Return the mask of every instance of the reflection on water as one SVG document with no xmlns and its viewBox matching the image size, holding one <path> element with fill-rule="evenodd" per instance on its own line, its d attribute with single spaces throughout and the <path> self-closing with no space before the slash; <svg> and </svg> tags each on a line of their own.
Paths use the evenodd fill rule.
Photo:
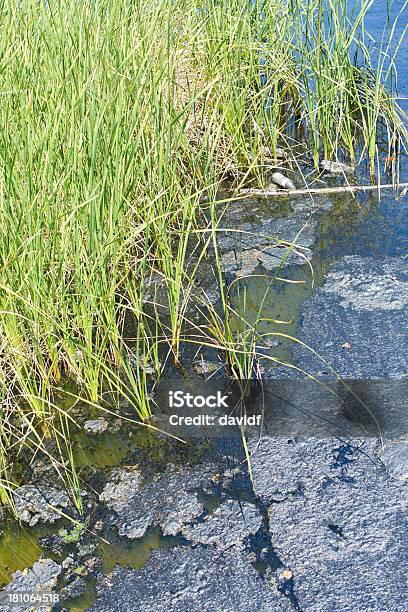
<svg viewBox="0 0 408 612">
<path fill-rule="evenodd" d="M 12 520 L 2 524 L 0 539 L 0 586 L 3 586 L 9 582 L 13 573 L 18 570 L 22 570 L 33 565 L 40 558 L 41 552 L 41 547 L 39 543 L 40 538 L 45 536 L 51 533 L 55 530 L 55 526 L 45 526 L 43 525 L 28 529 L 23 527 Z"/>
<path fill-rule="evenodd" d="M 110 432 L 105 432 L 96 436 L 90 436 L 81 431 L 76 435 L 73 447 L 73 452 L 75 464 L 79 467 L 84 467 L 88 466 L 97 467 L 106 467 L 119 465 L 126 455 L 129 449 L 129 440 Z"/>
</svg>

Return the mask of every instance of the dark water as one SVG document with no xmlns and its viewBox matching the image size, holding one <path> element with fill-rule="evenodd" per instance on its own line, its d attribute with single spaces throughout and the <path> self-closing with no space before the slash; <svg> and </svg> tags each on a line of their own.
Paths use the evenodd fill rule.
<svg viewBox="0 0 408 612">
<path fill-rule="evenodd" d="M 374 41 L 371 46 L 373 58 L 378 59 L 378 50 L 381 45 L 382 38 L 387 41 L 393 32 L 392 39 L 391 50 L 395 50 L 406 29 L 408 21 L 408 6 L 406 0 L 376 0 L 373 4 L 368 13 L 366 20 L 366 27 L 368 31 L 374 39 Z M 397 90 L 397 94 L 400 99 L 400 104 L 404 109 L 408 109 L 408 76 L 407 72 L 408 60 L 408 45 L 405 39 L 399 49 L 397 61 L 398 75 Z M 395 28 L 393 30 L 393 23 L 397 20 Z"/>
</svg>

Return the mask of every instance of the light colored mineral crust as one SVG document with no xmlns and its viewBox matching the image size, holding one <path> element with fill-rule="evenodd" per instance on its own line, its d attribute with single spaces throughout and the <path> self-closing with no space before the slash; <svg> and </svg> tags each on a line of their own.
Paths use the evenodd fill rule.
<svg viewBox="0 0 408 612">
<path fill-rule="evenodd" d="M 61 572 L 61 566 L 50 559 L 41 559 L 33 564 L 32 568 L 14 572 L 10 583 L 3 588 L 2 593 L 2 597 L 0 607 L 0 612 L 19 612 L 23 610 L 46 610 L 51 609 L 50 605 L 45 604 L 41 606 L 37 604 L 15 603 L 8 604 L 8 596 L 14 594 L 25 594 L 34 595 L 45 594 L 50 595 L 57 584 L 58 577 Z"/>
<path fill-rule="evenodd" d="M 408 281 L 399 279 L 395 274 L 396 270 L 394 263 L 384 263 L 382 273 L 377 274 L 373 272 L 367 274 L 365 270 L 336 271 L 328 275 L 323 291 L 337 295 L 340 299 L 340 305 L 344 308 L 350 307 L 356 309 L 371 310 L 375 309 L 384 310 L 399 310 L 408 305 Z"/>
<path fill-rule="evenodd" d="M 262 524 L 262 517 L 258 509 L 252 504 L 245 502 L 240 503 L 235 500 L 227 500 L 201 522 L 194 525 L 188 525 L 183 528 L 182 532 L 185 537 L 191 541 L 208 545 L 213 545 L 221 550 L 229 548 L 232 546 L 239 548 L 244 548 L 244 540 L 249 536 L 256 533 Z"/>
<path fill-rule="evenodd" d="M 164 535 L 175 535 L 180 532 L 183 525 L 193 520 L 203 512 L 203 505 L 197 500 L 197 491 L 202 483 L 209 479 L 209 474 L 206 469 L 183 468 L 177 469 L 170 466 L 169 470 L 163 474 L 156 475 L 151 482 L 144 483 L 140 472 L 136 467 L 116 470 L 111 481 L 106 485 L 100 496 L 100 500 L 117 513 L 117 523 L 119 534 L 132 538 L 141 538 L 150 526 L 160 526 Z"/>
</svg>

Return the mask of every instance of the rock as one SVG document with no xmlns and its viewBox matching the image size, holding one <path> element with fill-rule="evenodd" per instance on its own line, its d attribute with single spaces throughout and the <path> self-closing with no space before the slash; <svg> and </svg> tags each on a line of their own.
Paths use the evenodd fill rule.
<svg viewBox="0 0 408 612">
<path fill-rule="evenodd" d="M 267 271 L 274 270 L 282 264 L 285 267 L 293 264 L 302 265 L 307 263 L 307 259 L 311 259 L 312 253 L 309 247 L 313 245 L 315 238 L 315 230 L 317 222 L 303 215 L 285 218 L 263 220 L 262 225 L 258 224 L 258 234 L 245 236 L 239 240 L 235 240 L 235 249 L 222 253 L 222 267 L 225 272 L 233 273 L 238 277 L 254 274 L 258 266 L 262 265 Z M 297 239 L 293 249 L 278 242 L 284 241 L 290 244 Z M 229 237 L 228 243 L 224 245 L 230 248 L 234 247 L 234 241 Z"/>
<path fill-rule="evenodd" d="M 0 612 L 16 612 L 22 610 L 27 610 L 28 608 L 42 610 L 50 609 L 50 606 L 46 604 L 39 606 L 37 601 L 30 605 L 14 603 L 8 603 L 8 595 L 17 594 L 27 594 L 32 595 L 51 594 L 56 586 L 58 577 L 61 572 L 61 567 L 51 559 L 42 559 L 34 563 L 32 568 L 21 571 L 16 571 L 12 576 L 12 581 L 4 587 L 1 596 Z"/>
<path fill-rule="evenodd" d="M 236 276 L 241 277 L 253 274 L 259 264 L 258 257 L 261 252 L 257 249 L 251 249 L 239 252 L 233 251 L 222 254 L 222 260 L 221 264 L 224 272 L 234 273 Z"/>
<path fill-rule="evenodd" d="M 263 237 L 262 244 L 267 244 L 274 240 L 284 241 L 291 244 L 293 241 L 298 246 L 307 247 L 311 247 L 315 240 L 315 234 L 317 227 L 317 221 L 306 214 L 298 214 L 293 216 L 274 219 L 266 219 L 262 220 L 262 224 L 259 231 Z M 264 238 L 267 236 L 267 240 Z"/>
<path fill-rule="evenodd" d="M 214 545 L 217 549 L 222 550 L 235 546 L 237 548 L 244 548 L 244 541 L 248 536 L 257 532 L 262 523 L 262 518 L 258 509 L 252 504 L 245 502 L 239 503 L 235 500 L 227 500 L 211 514 L 205 517 L 204 521 L 196 524 L 183 527 L 182 532 L 185 537 L 194 542 L 209 545 Z"/>
<path fill-rule="evenodd" d="M 113 478 L 110 482 L 108 482 L 99 496 L 99 500 L 106 503 L 108 507 L 112 509 L 116 512 L 119 512 L 124 504 L 125 504 L 128 497 L 140 491 L 142 482 L 142 476 L 140 470 L 137 466 L 133 466 L 126 469 L 120 469 L 114 470 L 112 474 Z"/>
<path fill-rule="evenodd" d="M 73 507 L 65 491 L 46 485 L 39 486 L 32 484 L 28 484 L 17 488 L 14 492 L 14 498 L 17 516 L 22 521 L 28 523 L 31 527 L 40 521 L 45 522 L 54 522 L 60 518 L 62 513 L 57 510 L 65 512 Z"/>
<path fill-rule="evenodd" d="M 97 557 L 90 557 L 84 561 L 84 564 L 86 568 L 87 572 L 91 573 L 95 571 L 95 569 L 99 567 L 101 563 L 100 559 Z"/>
<path fill-rule="evenodd" d="M 88 556 L 95 552 L 96 546 L 96 545 L 90 542 L 91 543 L 82 544 L 78 544 L 77 547 L 77 551 L 78 557 L 83 557 Z"/>
<path fill-rule="evenodd" d="M 351 166 L 340 162 L 327 160 L 324 159 L 320 161 L 319 166 L 322 171 L 326 173 L 333 174 L 341 175 L 354 172 L 354 168 Z"/>
<path fill-rule="evenodd" d="M 269 147 L 265 146 L 263 148 L 263 153 L 266 160 L 271 160 L 275 161 L 279 159 L 284 159 L 288 156 L 287 155 L 285 150 L 279 147 L 276 147 L 275 151 L 275 155 Z"/>
<path fill-rule="evenodd" d="M 122 419 L 118 418 L 115 418 L 113 422 L 109 424 L 108 431 L 110 431 L 112 433 L 118 433 L 120 430 L 123 424 L 123 423 Z"/>
<path fill-rule="evenodd" d="M 288 178 L 281 173 L 279 172 L 274 172 L 271 177 L 272 182 L 280 187 L 284 189 L 293 190 L 296 188 L 293 182 Z"/>
<path fill-rule="evenodd" d="M 269 247 L 264 250 L 256 249 L 244 250 L 239 253 L 233 252 L 227 253 L 222 256 L 222 265 L 224 272 L 231 273 L 238 277 L 250 276 L 255 273 L 260 264 L 267 271 L 276 270 L 279 266 L 286 267 L 290 265 L 304 265 L 313 253 L 308 249 L 302 249 L 302 256 L 295 250 L 290 250 L 289 247 Z"/>
<path fill-rule="evenodd" d="M 218 285 L 211 287 L 201 287 L 195 291 L 195 296 L 197 300 L 205 305 L 212 305 L 216 304 L 220 301 L 221 297 L 220 291 Z M 208 282 L 208 276 L 207 279 Z"/>
<path fill-rule="evenodd" d="M 154 365 L 148 361 L 144 355 L 140 354 L 136 355 L 131 353 L 129 359 L 133 370 L 137 370 L 138 368 L 142 368 L 147 375 L 153 375 L 156 371 Z"/>
<path fill-rule="evenodd" d="M 87 584 L 84 578 L 80 577 L 76 577 L 74 580 L 63 588 L 61 594 L 64 599 L 74 599 L 82 596 L 86 592 L 87 588 Z"/>
<path fill-rule="evenodd" d="M 68 568 L 73 566 L 74 562 L 74 558 L 72 556 L 68 556 L 63 560 L 61 565 L 63 569 L 68 569 Z"/>
<path fill-rule="evenodd" d="M 334 200 L 326 195 L 320 195 L 314 194 L 312 199 L 310 196 L 297 196 L 291 199 L 291 204 L 292 210 L 296 213 L 312 213 L 312 214 L 329 211 L 333 208 L 334 204 Z"/>
<path fill-rule="evenodd" d="M 97 418 L 99 419 L 89 420 L 84 423 L 84 429 L 86 433 L 94 435 L 100 434 L 104 432 L 108 427 L 109 423 L 103 418 Z"/>
<path fill-rule="evenodd" d="M 379 612 L 386 610 L 404 611 L 408 600 L 407 565 L 408 536 L 405 527 L 408 505 L 408 495 L 406 484 L 393 481 L 374 459 L 375 440 L 367 439 L 361 448 L 361 441 L 349 440 L 349 444 L 342 448 L 337 439 L 318 440 L 308 438 L 291 441 L 268 438 L 261 441 L 262 454 L 252 456 L 255 485 L 260 477 L 262 497 L 270 500 L 268 512 L 274 550 L 284 564 L 292 572 L 294 589 L 300 609 L 307 611 L 368 610 Z M 283 495 L 279 503 L 273 502 L 278 492 Z M 357 442 L 359 449 L 353 448 Z"/>
<path fill-rule="evenodd" d="M 95 612 L 108 612 L 120 610 L 143 610 L 143 612 L 183 612 L 190 611 L 211 612 L 247 612 L 255 610 L 262 612 L 280 612 L 292 610 L 289 601 L 265 581 L 260 576 L 241 551 L 233 548 L 219 552 L 210 547 L 198 546 L 194 548 L 186 547 L 177 547 L 170 551 L 158 550 L 153 552 L 148 562 L 139 572 L 131 569 L 118 569 L 97 583 L 97 599 L 91 610 Z"/>
<path fill-rule="evenodd" d="M 222 368 L 222 363 L 218 362 L 213 362 L 205 360 L 199 357 L 192 362 L 192 368 L 197 374 L 202 375 L 209 375 L 213 373 Z"/>
<path fill-rule="evenodd" d="M 114 479 L 106 485 L 99 498 L 118 514 L 116 522 L 120 534 L 132 538 L 141 538 L 150 526 L 160 525 L 164 535 L 175 535 L 180 532 L 184 524 L 190 522 L 203 512 L 203 504 L 198 501 L 196 490 L 211 480 L 211 466 L 203 466 L 176 468 L 170 466 L 167 472 L 155 476 L 151 482 L 143 483 L 140 472 L 127 469 L 116 470 Z"/>
<path fill-rule="evenodd" d="M 63 549 L 65 544 L 63 538 L 58 534 L 50 534 L 52 535 L 42 537 L 39 539 L 39 543 L 43 551 L 47 551 L 54 555 L 59 555 L 63 554 Z"/>
</svg>

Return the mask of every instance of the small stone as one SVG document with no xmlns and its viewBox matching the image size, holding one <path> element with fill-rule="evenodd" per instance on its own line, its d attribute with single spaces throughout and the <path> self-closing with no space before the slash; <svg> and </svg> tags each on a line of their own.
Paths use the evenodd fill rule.
<svg viewBox="0 0 408 612">
<path fill-rule="evenodd" d="M 192 362 L 192 367 L 195 372 L 200 375 L 208 375 L 220 369 L 221 365 L 219 362 L 213 362 L 207 361 L 200 357 Z"/>
<path fill-rule="evenodd" d="M 293 574 L 291 570 L 290 569 L 286 569 L 282 571 L 281 576 L 284 580 L 289 580 L 293 578 Z"/>
<path fill-rule="evenodd" d="M 271 177 L 272 182 L 280 187 L 284 189 L 292 190 L 296 189 L 294 184 L 291 180 L 281 173 L 279 172 L 274 172 Z"/>
<path fill-rule="evenodd" d="M 88 572 L 93 572 L 98 565 L 100 565 L 100 560 L 96 557 L 92 557 L 88 559 L 84 561 L 84 563 Z"/>
<path fill-rule="evenodd" d="M 353 167 L 343 163 L 335 161 L 325 160 L 321 160 L 319 165 L 321 170 L 326 173 L 333 174 L 341 175 L 354 172 Z"/>
<path fill-rule="evenodd" d="M 78 557 L 83 557 L 91 554 L 94 553 L 96 546 L 91 543 L 90 543 L 78 546 Z"/>
<path fill-rule="evenodd" d="M 287 157 L 286 153 L 282 148 L 278 147 L 276 147 L 275 151 L 275 155 L 269 147 L 265 146 L 264 148 L 263 146 L 263 153 L 265 158 L 271 160 L 284 159 Z"/>
<path fill-rule="evenodd" d="M 103 433 L 108 427 L 108 422 L 103 418 L 97 418 L 99 419 L 89 420 L 84 423 L 84 429 L 86 433 L 93 435 L 97 435 Z"/>
<path fill-rule="evenodd" d="M 72 556 L 68 556 L 63 560 L 61 565 L 63 569 L 66 569 L 72 566 L 74 562 L 74 560 Z"/>
</svg>

